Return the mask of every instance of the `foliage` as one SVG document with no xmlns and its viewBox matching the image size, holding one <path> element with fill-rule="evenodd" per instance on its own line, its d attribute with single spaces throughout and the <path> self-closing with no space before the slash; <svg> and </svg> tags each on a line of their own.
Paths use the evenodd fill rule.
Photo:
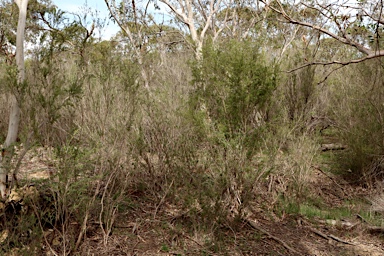
<svg viewBox="0 0 384 256">
<path fill-rule="evenodd" d="M 222 31 L 216 28 L 213 21 L 207 32 L 208 37 L 198 39 L 193 43 L 204 43 L 201 58 L 197 58 L 185 38 L 192 36 L 170 24 L 159 24 L 138 5 L 133 9 L 134 2 L 117 5 L 116 14 L 126 15 L 122 22 L 131 33 L 132 41 L 123 32 L 111 40 L 97 40 L 93 35 L 94 26 L 86 21 L 86 15 L 70 20 L 64 12 L 50 5 L 48 0 L 43 7 L 34 1 L 30 11 L 43 20 L 32 22 L 37 28 L 46 27 L 34 39 L 39 42 L 30 50 L 26 63 L 27 81 L 21 85 L 16 82 L 17 72 L 12 63 L 2 62 L 0 80 L 4 86 L 0 89 L 4 99 L 0 107 L 0 129 L 6 131 L 8 111 L 7 93 L 16 92 L 22 108 L 22 126 L 21 141 L 36 151 L 41 147 L 50 152 L 49 159 L 50 179 L 38 184 L 40 199 L 31 203 L 40 211 L 17 215 L 0 224 L 12 233 L 6 241 L 6 250 L 31 244 L 31 240 L 36 240 L 36 250 L 42 250 L 42 243 L 59 254 L 90 253 L 81 247 L 91 234 L 101 238 L 105 247 L 120 221 L 130 223 L 141 214 L 146 213 L 145 225 L 161 222 L 180 230 L 184 236 L 208 234 L 200 245 L 207 252 L 222 253 L 221 244 L 229 230 L 244 229 L 243 220 L 255 209 L 261 214 L 284 218 L 286 213 L 323 218 L 351 217 L 350 207 L 324 211 L 325 206 L 318 197 L 315 170 L 321 153 L 319 141 L 336 141 L 348 145 L 348 150 L 338 153 L 330 161 L 339 161 L 339 165 L 332 163 L 332 168 L 351 169 L 354 177 L 374 179 L 383 177 L 383 126 L 383 69 L 381 61 L 371 61 L 337 70 L 328 67 L 308 66 L 290 73 L 281 73 L 280 69 L 288 70 L 308 60 L 336 58 L 358 58 L 359 54 L 345 46 L 336 49 L 333 39 L 321 37 L 307 28 L 295 29 L 293 25 L 277 23 L 276 13 L 265 13 L 266 20 L 260 22 L 262 10 L 239 6 L 228 7 L 216 13 L 220 23 L 227 23 Z M 0 32 L 5 31 L 3 44 L 12 44 L 12 28 L 16 21 L 5 12 L 0 12 L 9 25 L 0 20 Z M 294 15 L 310 22 L 321 20 L 318 11 L 307 7 Z M 164 252 L 172 252 L 175 243 L 164 239 L 155 248 Z M 331 133 L 324 134 L 313 132 L 328 124 L 329 119 L 334 126 Z M 137 235 L 139 223 L 135 223 L 132 231 L 120 231 L 130 236 Z M 355 39 L 368 33 L 360 27 L 353 35 Z M 284 6 L 294 13 L 294 6 Z"/>
<path fill-rule="evenodd" d="M 276 67 L 272 65 L 267 64 L 259 48 L 255 43 L 246 41 L 244 42 L 230 41 L 224 42 L 220 46 L 209 44 L 203 49 L 203 61 L 194 64 L 193 69 L 193 82 L 196 87 L 194 98 L 192 102 L 193 107 L 200 110 L 213 125 L 224 134 L 225 137 L 234 137 L 241 134 L 254 133 L 263 121 L 260 116 L 269 100 L 276 85 L 277 80 Z"/>
<path fill-rule="evenodd" d="M 60 141 L 65 141 L 65 137 L 72 132 L 75 128 L 73 124 L 73 114 L 76 105 L 83 91 L 84 76 L 81 69 L 77 68 L 71 64 L 74 60 L 69 58 L 65 52 L 53 52 L 49 49 L 40 49 L 28 63 L 29 76 L 28 83 L 21 91 L 22 108 L 32 110 L 30 111 L 24 111 L 25 115 L 24 123 L 28 120 L 29 124 L 34 130 L 36 135 L 40 137 L 40 143 L 47 145 L 60 145 Z M 54 128 L 58 123 L 62 128 L 60 129 Z"/>
<path fill-rule="evenodd" d="M 1 47 L 0 54 L 1 58 L 5 59 L 9 62 L 13 62 L 13 48 L 16 44 L 16 32 L 18 17 L 18 9 L 16 3 L 13 1 L 6 0 L 0 2 L 0 36 L 1 34 L 0 43 Z M 41 20 L 42 17 L 52 15 L 56 10 L 51 1 L 49 0 L 35 1 L 37 0 L 30 0 L 27 11 L 27 21 L 26 40 L 27 42 L 36 43 L 38 42 L 39 35 L 44 26 L 44 24 Z"/>
</svg>

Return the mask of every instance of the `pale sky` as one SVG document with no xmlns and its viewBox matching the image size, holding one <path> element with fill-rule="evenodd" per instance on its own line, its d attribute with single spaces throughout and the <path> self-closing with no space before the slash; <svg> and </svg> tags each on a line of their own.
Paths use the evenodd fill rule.
<svg viewBox="0 0 384 256">
<path fill-rule="evenodd" d="M 96 8 L 97 10 L 106 12 L 107 10 L 104 0 L 92 0 L 88 1 L 84 0 L 53 0 L 53 3 L 56 5 L 61 9 L 62 9 L 66 11 L 75 12 L 79 10 L 79 8 L 85 5 L 86 2 L 89 7 Z"/>
<path fill-rule="evenodd" d="M 53 4 L 55 4 L 60 9 L 64 11 L 76 13 L 82 13 L 82 8 L 84 8 L 87 2 L 88 7 L 92 8 L 93 10 L 97 10 L 99 13 L 99 17 L 102 18 L 109 17 L 109 12 L 104 0 L 52 0 Z M 103 38 L 108 39 L 116 34 L 120 30 L 117 25 L 110 21 L 109 20 L 109 24 L 102 32 Z M 166 11 L 159 11 L 154 9 L 153 5 L 149 5 L 149 12 L 155 15 L 156 20 L 156 16 L 159 17 L 159 23 L 164 19 L 163 15 Z M 159 1 L 157 3 L 160 7 L 164 5 Z M 168 17 L 164 18 L 167 19 L 171 19 Z M 160 15 L 158 16 L 156 14 Z"/>
<path fill-rule="evenodd" d="M 86 3 L 87 3 L 88 7 L 92 8 L 92 10 L 97 10 L 99 13 L 99 17 L 102 18 L 109 17 L 108 10 L 104 0 L 52 0 L 53 4 L 55 4 L 60 9 L 64 11 L 76 13 L 82 13 L 82 8 L 84 8 Z M 116 24 L 112 23 L 114 22 L 109 21 L 109 25 L 102 31 L 103 37 L 103 38 L 107 39 L 116 34 L 119 30 L 119 29 Z"/>
</svg>

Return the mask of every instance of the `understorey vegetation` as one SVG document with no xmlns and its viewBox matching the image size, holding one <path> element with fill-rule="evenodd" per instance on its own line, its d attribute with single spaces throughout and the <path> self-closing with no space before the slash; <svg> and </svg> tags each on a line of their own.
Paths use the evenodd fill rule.
<svg viewBox="0 0 384 256">
<path fill-rule="evenodd" d="M 187 21 L 176 15 L 174 27 L 158 23 L 137 6 L 114 5 L 107 0 L 110 16 L 120 27 L 120 32 L 110 39 L 97 38 L 95 31 L 102 31 L 104 24 L 88 10 L 69 19 L 48 1 L 32 1 L 29 6 L 26 40 L 31 43 L 25 58 L 25 82 L 19 84 L 17 67 L 5 46 L 12 46 L 13 35 L 1 36 L 0 89 L 0 137 L 3 142 L 7 135 L 10 99 L 8 95 L 16 95 L 21 111 L 18 141 L 12 145 L 11 157 L 5 157 L 1 167 L 9 170 L 10 194 L 0 204 L 0 255 L 74 255 L 246 255 L 250 254 L 317 255 L 321 250 L 344 255 L 355 255 L 368 250 L 373 255 L 380 255 L 381 251 L 376 247 L 365 250 L 366 241 L 358 237 L 363 233 L 373 239 L 380 239 L 382 232 L 384 161 L 384 86 L 384 72 L 381 56 L 342 66 L 316 65 L 317 60 L 340 59 L 361 60 L 361 53 L 342 43 L 334 47 L 338 38 L 321 37 L 314 26 L 297 26 L 294 15 L 289 20 L 281 10 L 289 10 L 294 14 L 296 9 L 280 2 L 266 3 L 258 9 L 228 6 L 215 12 L 206 6 L 207 16 L 214 15 L 217 21 L 225 24 L 220 32 L 211 27 L 205 35 L 205 27 L 180 29 Z M 1 32 L 8 31 L 17 22 L 5 12 L 16 7 L 9 1 L 1 1 L 0 20 Z M 316 8 L 305 9 L 307 22 L 314 23 L 319 19 Z M 361 35 L 375 34 L 376 27 L 368 28 Z M 276 22 L 284 17 L 288 22 Z"/>
</svg>

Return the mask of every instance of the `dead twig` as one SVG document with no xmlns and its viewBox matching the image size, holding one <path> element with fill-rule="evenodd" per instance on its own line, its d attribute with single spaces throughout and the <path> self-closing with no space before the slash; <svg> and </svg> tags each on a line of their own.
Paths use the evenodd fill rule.
<svg viewBox="0 0 384 256">
<path fill-rule="evenodd" d="M 368 222 L 364 217 L 359 214 L 356 214 L 357 218 L 361 219 L 362 222 L 368 223 Z"/>
<path fill-rule="evenodd" d="M 259 226 L 253 221 L 248 218 L 243 218 L 246 223 L 247 223 L 253 228 L 268 236 L 270 238 L 274 240 L 282 245 L 288 250 L 292 252 L 293 253 L 300 255 L 300 253 L 293 248 L 291 247 L 285 242 L 279 238 L 273 235 L 266 230 Z"/>
<path fill-rule="evenodd" d="M 153 215 L 153 219 L 157 218 L 156 217 L 157 212 L 160 207 L 164 201 L 166 196 L 167 196 L 174 182 L 174 180 L 172 180 L 169 186 L 165 192 L 159 203 L 156 208 Z"/>
<path fill-rule="evenodd" d="M 100 189 L 100 182 L 98 182 L 94 194 L 92 198 L 88 204 L 86 210 L 85 216 L 84 217 L 82 226 L 80 231 L 78 237 L 77 241 L 75 245 L 75 252 L 78 249 L 85 234 L 87 230 L 87 225 L 89 217 L 90 208 L 91 206 L 94 202 L 96 198 L 99 193 Z"/>
<path fill-rule="evenodd" d="M 350 245 L 355 245 L 355 244 L 344 240 L 340 238 L 333 235 L 329 235 L 325 234 L 320 231 L 316 229 L 311 227 L 307 227 L 309 230 L 321 237 L 327 240 L 329 240 L 331 239 L 336 241 L 342 243 Z"/>
<path fill-rule="evenodd" d="M 343 194 L 349 198 L 350 198 L 350 195 L 346 192 L 344 190 L 342 186 L 331 176 L 325 172 L 319 167 L 314 165 L 311 166 L 311 167 L 319 171 L 325 175 L 327 177 L 341 190 Z"/>
</svg>

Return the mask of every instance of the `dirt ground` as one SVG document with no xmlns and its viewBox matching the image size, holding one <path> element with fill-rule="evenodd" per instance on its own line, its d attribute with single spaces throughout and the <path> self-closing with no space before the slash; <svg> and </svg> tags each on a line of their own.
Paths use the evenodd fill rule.
<svg viewBox="0 0 384 256">
<path fill-rule="evenodd" d="M 177 223 L 161 218 L 154 219 L 142 212 L 140 218 L 133 222 L 126 223 L 126 226 L 117 226 L 113 233 L 108 239 L 107 247 L 103 243 L 103 239 L 101 233 L 95 233 L 89 236 L 83 246 L 83 253 L 87 255 L 315 255 L 319 256 L 326 255 L 348 255 L 375 256 L 384 255 L 383 239 L 379 236 L 373 235 L 366 231 L 363 224 L 357 224 L 350 229 L 305 221 L 299 217 L 293 217 L 289 216 L 278 222 L 274 221 L 269 221 L 261 217 L 251 219 L 254 221 L 253 225 L 245 221 L 238 226 L 236 230 L 232 230 L 227 227 L 215 232 L 220 232 L 222 236 L 219 244 L 210 243 L 213 234 L 208 233 L 198 230 L 191 234 L 184 231 Z"/>
<path fill-rule="evenodd" d="M 187 213 L 180 213 L 179 206 L 170 204 L 166 200 L 159 206 L 157 199 L 143 201 L 140 195 L 131 194 L 135 207 L 124 213 L 120 214 L 116 220 L 110 235 L 106 237 L 98 223 L 89 225 L 78 255 L 229 255 L 301 255 L 326 256 L 330 255 L 373 256 L 384 255 L 384 242 L 381 229 L 373 229 L 369 223 L 357 214 L 345 220 L 339 220 L 312 218 L 308 218 L 299 214 L 288 214 L 282 213 L 278 216 L 258 208 L 257 203 L 248 209 L 248 213 L 241 218 L 230 221 L 232 223 L 223 223 L 213 229 L 201 229 L 198 221 L 190 218 Z M 314 173 L 312 183 L 315 192 L 332 208 L 342 204 L 345 200 L 368 195 L 371 191 L 361 188 L 353 187 L 339 177 L 324 172 L 318 167 L 314 167 Z M 29 180 L 48 178 L 52 171 L 48 162 L 49 152 L 38 152 L 33 154 L 27 154 L 23 161 L 19 175 L 22 179 Z M 48 249 L 45 255 L 53 255 Z"/>
</svg>

